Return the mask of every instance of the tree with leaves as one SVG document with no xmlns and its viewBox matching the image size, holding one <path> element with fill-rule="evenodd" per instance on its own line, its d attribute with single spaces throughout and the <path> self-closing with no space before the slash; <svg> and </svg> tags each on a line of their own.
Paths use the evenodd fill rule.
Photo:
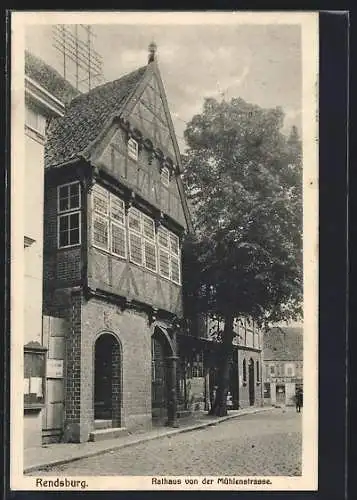
<svg viewBox="0 0 357 500">
<path fill-rule="evenodd" d="M 183 158 L 185 184 L 192 210 L 195 232 L 185 243 L 184 269 L 187 279 L 186 293 L 193 307 L 190 313 L 203 314 L 223 320 L 224 324 L 220 345 L 218 371 L 218 386 L 215 405 L 211 412 L 219 416 L 225 415 L 234 332 L 233 327 L 235 318 L 250 317 L 261 327 L 282 320 L 297 319 L 301 313 L 302 295 L 302 175 L 301 144 L 296 127 L 292 128 L 289 138 L 282 133 L 284 115 L 281 109 L 263 109 L 238 98 L 220 102 L 211 98 L 205 100 L 202 113 L 194 116 L 187 126 L 185 136 L 188 148 Z"/>
</svg>

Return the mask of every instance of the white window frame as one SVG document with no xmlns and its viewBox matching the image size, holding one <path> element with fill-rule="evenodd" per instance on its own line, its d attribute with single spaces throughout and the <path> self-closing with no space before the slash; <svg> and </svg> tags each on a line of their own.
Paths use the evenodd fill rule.
<svg viewBox="0 0 357 500">
<path fill-rule="evenodd" d="M 118 196 L 113 194 L 114 193 L 109 193 L 109 208 L 108 212 L 109 222 L 109 246 L 111 254 L 116 255 L 114 256 L 127 260 L 127 232 L 126 223 L 125 206 L 124 201 L 119 198 Z M 124 255 L 121 255 L 113 250 L 113 225 L 123 230 L 124 238 Z M 124 220 L 120 221 L 112 216 L 112 206 L 114 201 L 120 201 L 123 211 L 123 219 Z"/>
<path fill-rule="evenodd" d="M 128 157 L 136 161 L 138 160 L 139 149 L 139 145 L 137 141 L 131 137 L 128 140 L 127 145 Z"/>
<path fill-rule="evenodd" d="M 110 211 L 110 192 L 100 185 L 96 183 L 93 188 L 92 195 L 92 208 L 94 212 L 103 217 L 107 217 L 109 215 Z M 94 198 L 96 193 L 96 190 L 98 195 L 100 191 L 103 196 L 107 198 L 107 208 L 106 212 L 98 211 L 95 210 Z"/>
<path fill-rule="evenodd" d="M 168 250 L 167 250 L 163 247 L 159 246 L 158 248 L 158 252 L 159 270 L 159 275 L 164 278 L 170 280 L 170 255 Z M 167 275 L 162 272 L 161 259 L 161 254 L 163 253 L 167 254 L 168 264 L 168 275 Z"/>
<path fill-rule="evenodd" d="M 46 133 L 46 117 L 42 114 L 40 113 L 30 106 L 26 104 L 25 111 L 25 125 L 32 130 L 43 137 L 45 137 Z M 31 115 L 34 119 L 35 124 L 31 122 Z"/>
<path fill-rule="evenodd" d="M 180 258 L 181 257 L 170 254 L 170 280 L 175 283 L 179 285 L 181 285 L 181 269 Z M 172 276 L 172 261 L 173 259 L 177 260 L 178 272 L 178 280 L 175 280 Z"/>
<path fill-rule="evenodd" d="M 143 249 L 143 264 L 145 268 L 151 272 L 156 273 L 158 272 L 158 253 L 156 241 L 156 237 L 155 224 L 153 219 L 145 214 L 142 213 L 141 216 L 142 241 Z M 153 246 L 155 254 L 155 269 L 151 269 L 151 268 L 147 266 L 146 255 L 146 247 L 145 243 L 148 243 Z M 150 237 L 145 234 L 144 227 L 144 223 L 145 219 L 150 220 L 153 227 L 153 235 L 154 236 Z"/>
<path fill-rule="evenodd" d="M 137 265 L 142 266 L 143 266 L 144 257 L 143 252 L 142 235 L 142 231 L 141 214 L 139 210 L 133 207 L 132 206 L 129 210 L 128 215 L 128 229 L 129 251 L 129 261 Z M 141 254 L 141 262 L 134 260 L 133 256 L 132 255 L 131 234 L 133 233 L 135 237 L 136 236 L 140 238 Z M 130 215 L 132 214 L 136 214 L 139 220 L 139 230 L 135 228 L 131 228 L 130 225 Z"/>
<path fill-rule="evenodd" d="M 110 201 L 109 198 L 109 192 L 99 184 L 95 184 L 93 188 L 92 195 L 92 208 L 91 227 L 91 231 L 92 245 L 96 248 L 103 251 L 109 251 L 110 247 L 110 225 L 108 216 L 110 207 L 109 206 Z M 106 223 L 107 227 L 107 244 L 106 248 L 95 242 L 94 233 L 94 222 L 95 218 L 102 219 Z M 94 198 L 96 194 L 96 191 L 104 195 L 107 199 L 107 209 L 106 213 L 95 209 Z"/>
<path fill-rule="evenodd" d="M 160 174 L 160 178 L 162 183 L 165 187 L 168 187 L 170 183 L 170 170 L 166 167 L 162 167 Z"/>
<path fill-rule="evenodd" d="M 123 200 L 99 184 L 95 184 L 92 194 L 92 203 L 91 226 L 91 242 L 94 247 L 102 251 L 107 252 L 119 258 L 126 260 L 127 258 L 127 232 L 125 210 L 122 222 L 112 216 L 112 204 L 114 199 L 119 200 L 123 206 Z M 106 222 L 108 230 L 108 234 L 107 247 L 105 248 L 96 243 L 94 237 L 94 219 L 96 216 Z M 125 255 L 121 255 L 113 250 L 112 226 L 114 225 L 123 230 L 124 234 L 124 245 Z M 107 199 L 107 208 L 106 213 L 95 209 L 94 202 L 95 190 L 102 193 Z"/>
<path fill-rule="evenodd" d="M 158 255 L 159 267 L 159 272 L 160 276 L 171 281 L 176 284 L 181 285 L 181 272 L 182 274 L 181 265 L 181 254 L 180 241 L 178 236 L 174 233 L 166 228 L 162 226 L 158 230 L 165 232 L 167 235 L 168 243 L 167 247 L 161 244 L 159 240 L 159 231 L 157 234 Z M 169 275 L 167 276 L 162 273 L 160 263 L 160 251 L 168 254 L 169 266 Z M 172 261 L 173 259 L 177 260 L 178 270 L 178 280 L 173 279 L 172 266 Z M 177 240 L 177 244 L 178 252 L 172 251 L 171 239 L 173 236 Z"/>
<path fill-rule="evenodd" d="M 159 275 L 164 278 L 170 280 L 170 274 L 171 276 L 170 267 L 170 237 L 169 230 L 162 226 L 160 226 L 157 232 L 157 239 L 158 253 Z M 167 254 L 168 260 L 168 275 L 162 274 L 161 265 L 160 253 L 163 252 Z M 161 232 L 166 233 L 168 242 L 167 246 L 165 246 L 160 243 L 159 234 Z"/>
<path fill-rule="evenodd" d="M 143 267 L 143 254 L 142 239 L 142 235 L 135 231 L 136 230 L 133 230 L 129 231 L 129 258 L 130 262 L 131 262 L 142 267 Z M 131 235 L 132 236 L 140 238 L 141 258 L 141 262 L 138 261 L 133 258 L 132 251 Z"/>
<path fill-rule="evenodd" d="M 156 273 L 158 272 L 158 251 L 156 241 L 156 235 L 154 223 L 154 220 L 136 208 L 132 207 L 129 211 L 128 218 L 129 248 L 129 260 L 135 264 L 145 268 L 146 269 L 151 272 Z M 132 233 L 141 239 L 142 258 L 141 262 L 135 261 L 132 257 L 130 235 Z M 146 250 L 145 243 L 147 242 L 153 246 L 155 253 L 155 271 L 148 266 L 146 262 Z M 153 234 L 152 238 L 146 235 L 144 229 L 144 219 L 150 220 L 153 226 Z M 135 213 L 139 219 L 139 229 L 131 228 L 129 223 L 130 217 L 130 213 Z"/>
<path fill-rule="evenodd" d="M 105 216 L 100 213 L 93 210 L 92 217 L 92 242 L 94 247 L 101 250 L 108 251 L 109 251 L 110 243 L 110 238 L 109 221 L 108 217 Z M 107 227 L 107 244 L 106 248 L 105 248 L 98 243 L 95 242 L 94 235 L 95 230 L 94 229 L 94 222 L 95 218 L 101 219 L 103 223 L 105 223 Z"/>
<path fill-rule="evenodd" d="M 127 260 L 127 234 L 125 225 L 120 224 L 116 222 L 111 221 L 110 224 L 110 233 L 109 231 L 110 241 L 109 245 L 110 247 L 110 252 L 117 257 Z M 121 255 L 118 253 L 113 249 L 113 235 L 112 230 L 113 232 L 113 226 L 115 226 L 123 230 L 124 238 L 124 244 L 125 254 Z"/>
<path fill-rule="evenodd" d="M 286 363 L 284 367 L 284 372 L 286 377 L 294 377 L 295 375 L 295 365 L 292 363 Z M 289 369 L 291 370 L 291 374 L 288 373 Z"/>
<path fill-rule="evenodd" d="M 81 187 L 79 181 L 75 181 L 63 184 L 57 186 L 57 249 L 63 249 L 76 247 L 81 245 L 81 205 L 82 201 L 81 196 Z M 71 215 L 79 214 L 78 228 L 79 234 L 79 239 L 78 243 L 76 243 L 65 245 L 60 245 L 60 219 L 66 217 L 69 219 Z M 78 207 L 70 208 L 63 210 L 60 209 L 60 188 L 71 186 L 76 184 L 78 185 Z"/>
<path fill-rule="evenodd" d="M 61 214 L 78 210 L 81 210 L 81 204 L 82 200 L 81 199 L 81 195 L 80 182 L 78 181 L 75 181 L 63 184 L 57 186 L 57 215 Z M 71 209 L 60 210 L 60 206 L 59 202 L 60 198 L 59 194 L 61 188 L 71 186 L 69 185 L 72 185 L 77 184 L 79 187 L 79 206 Z"/>
</svg>

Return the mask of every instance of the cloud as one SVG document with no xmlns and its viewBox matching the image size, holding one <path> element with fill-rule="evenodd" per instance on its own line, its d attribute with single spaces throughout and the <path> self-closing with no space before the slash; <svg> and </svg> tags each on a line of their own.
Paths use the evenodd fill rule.
<svg viewBox="0 0 357 500">
<path fill-rule="evenodd" d="M 285 118 L 288 120 L 293 120 L 300 116 L 301 115 L 301 111 L 300 109 L 290 108 L 286 108 L 285 111 Z"/>
<path fill-rule="evenodd" d="M 239 76 L 233 75 L 229 75 L 228 77 L 221 79 L 215 81 L 215 86 L 211 86 L 205 89 L 201 88 L 202 92 L 205 97 L 223 97 L 227 99 L 231 96 L 232 92 L 238 89 L 243 83 L 246 79 L 250 72 L 250 67 L 247 63 L 243 69 L 241 74 Z"/>
<path fill-rule="evenodd" d="M 237 80 L 237 84 L 240 85 L 244 82 L 247 76 L 249 75 L 250 71 L 250 67 L 251 66 L 247 65 L 243 68 L 243 71 L 239 79 Z"/>
</svg>

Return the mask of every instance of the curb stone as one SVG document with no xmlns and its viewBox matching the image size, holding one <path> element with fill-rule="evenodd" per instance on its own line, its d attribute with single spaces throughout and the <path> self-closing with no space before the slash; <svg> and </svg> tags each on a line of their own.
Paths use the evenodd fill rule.
<svg viewBox="0 0 357 500">
<path fill-rule="evenodd" d="M 27 473 L 36 471 L 47 470 L 53 467 L 62 465 L 80 460 L 113 452 L 117 450 L 122 449 L 158 439 L 168 437 L 179 434 L 191 432 L 196 430 L 200 430 L 205 428 L 215 426 L 225 421 L 270 410 L 275 409 L 272 407 L 261 407 L 253 411 L 244 412 L 244 409 L 241 414 L 228 415 L 224 417 L 220 417 L 219 420 L 210 421 L 181 428 L 173 429 L 164 433 L 150 436 L 140 437 L 135 440 L 124 443 L 118 443 L 105 449 L 89 451 L 77 456 L 73 456 L 49 461 L 45 464 L 35 464 L 24 468 L 24 473 Z"/>
</svg>

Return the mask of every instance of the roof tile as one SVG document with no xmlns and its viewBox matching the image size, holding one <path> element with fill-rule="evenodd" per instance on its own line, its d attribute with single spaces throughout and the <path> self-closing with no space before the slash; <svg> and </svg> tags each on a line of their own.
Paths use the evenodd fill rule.
<svg viewBox="0 0 357 500">
<path fill-rule="evenodd" d="M 264 360 L 269 361 L 290 361 L 303 361 L 303 327 L 274 327 L 264 334 Z"/>
<path fill-rule="evenodd" d="M 81 93 L 77 90 L 54 69 L 39 58 L 27 51 L 25 51 L 25 74 L 40 85 L 54 96 L 65 104 L 70 101 L 74 97 Z"/>
<path fill-rule="evenodd" d="M 86 93 L 74 98 L 69 105 L 63 117 L 52 120 L 48 130 L 45 152 L 46 167 L 57 165 L 73 159 L 83 151 L 100 133 L 108 119 L 119 113 L 124 102 L 131 92 L 135 89 L 145 72 L 146 65 L 130 73 L 115 81 L 106 83 L 95 88 Z"/>
</svg>

